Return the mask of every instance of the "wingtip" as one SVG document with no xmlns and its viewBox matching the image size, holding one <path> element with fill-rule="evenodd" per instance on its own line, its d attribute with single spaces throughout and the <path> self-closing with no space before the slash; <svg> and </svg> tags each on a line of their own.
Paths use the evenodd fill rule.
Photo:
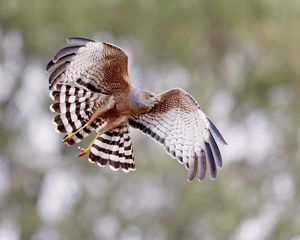
<svg viewBox="0 0 300 240">
<path fill-rule="evenodd" d="M 47 63 L 45 70 L 48 74 L 49 72 L 49 70 L 53 67 L 54 63 L 52 59 Z"/>
<path fill-rule="evenodd" d="M 210 177 L 211 181 L 215 181 L 216 180 L 216 176 L 212 176 Z"/>
<path fill-rule="evenodd" d="M 216 158 L 215 160 L 211 147 L 209 143 L 205 142 L 205 150 L 206 158 L 209 164 L 207 165 L 209 165 L 210 173 L 211 178 L 216 178 L 217 174 Z"/>
<path fill-rule="evenodd" d="M 200 174 L 200 176 L 198 176 L 197 180 L 200 182 L 204 182 L 206 175 L 207 174 Z"/>
<path fill-rule="evenodd" d="M 228 145 L 228 144 L 218 129 L 208 117 L 207 119 L 209 123 L 209 127 L 210 126 L 212 130 L 220 141 L 221 141 L 222 144 L 227 145 Z"/>
<path fill-rule="evenodd" d="M 209 132 L 208 144 L 209 144 L 213 153 L 214 158 L 216 163 L 219 168 L 221 168 L 223 164 L 222 157 L 221 153 L 217 144 L 210 130 L 208 130 Z"/>
<path fill-rule="evenodd" d="M 201 183 L 205 181 L 203 180 L 206 178 L 199 178 L 198 176 L 197 180 Z"/>
<path fill-rule="evenodd" d="M 83 45 L 73 45 L 75 46 L 71 45 L 73 46 L 69 46 L 62 48 L 56 52 L 52 60 L 54 64 L 55 63 L 56 63 L 61 59 L 68 55 L 74 54 L 78 54 L 77 53 L 82 46 Z"/>
<path fill-rule="evenodd" d="M 222 136 L 223 140 L 221 140 L 221 143 L 224 145 L 228 145 L 227 141 L 226 141 Z"/>
<path fill-rule="evenodd" d="M 66 38 L 66 42 L 70 45 L 85 45 L 89 42 L 95 42 L 94 40 L 82 37 L 68 37 L 70 38 Z"/>
</svg>

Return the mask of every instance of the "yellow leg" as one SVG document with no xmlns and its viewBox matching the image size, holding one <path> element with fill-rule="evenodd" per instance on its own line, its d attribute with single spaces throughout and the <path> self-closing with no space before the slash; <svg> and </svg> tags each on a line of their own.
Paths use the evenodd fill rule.
<svg viewBox="0 0 300 240">
<path fill-rule="evenodd" d="M 83 126 L 73 133 L 67 136 L 63 139 L 64 142 L 68 142 L 69 141 L 80 131 L 91 124 L 94 121 L 98 118 L 104 113 L 113 108 L 115 104 L 115 101 L 112 96 L 108 96 L 104 102 L 105 102 L 105 106 L 101 108 L 100 106 L 92 115 L 87 123 Z"/>
<path fill-rule="evenodd" d="M 78 157 L 81 157 L 85 155 L 89 152 L 92 145 L 91 145 L 87 148 L 83 148 L 79 147 L 80 151 L 78 155 Z M 93 140 L 92 144 L 94 142 Z"/>
<path fill-rule="evenodd" d="M 64 137 L 63 142 L 67 142 L 71 140 L 77 133 L 89 125 L 90 123 L 89 122 L 87 123 L 82 127 L 78 129 L 78 130 L 71 134 Z"/>
</svg>

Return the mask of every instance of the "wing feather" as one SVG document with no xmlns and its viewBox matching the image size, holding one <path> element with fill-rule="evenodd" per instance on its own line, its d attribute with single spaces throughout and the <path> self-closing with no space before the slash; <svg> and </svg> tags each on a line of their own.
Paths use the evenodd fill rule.
<svg viewBox="0 0 300 240">
<path fill-rule="evenodd" d="M 92 40 L 84 38 L 70 38 L 66 41 L 72 46 L 68 46 L 59 50 L 47 65 L 46 70 L 50 72 L 49 85 L 50 90 L 55 89 L 55 86 L 59 83 L 69 84 L 74 83 L 91 91 L 101 93 L 112 95 L 121 92 L 123 93 L 130 89 L 130 84 L 128 76 L 128 71 L 127 67 L 128 63 L 128 58 L 126 53 L 120 48 L 111 44 L 107 43 L 96 42 Z"/>
<path fill-rule="evenodd" d="M 214 138 L 213 133 L 222 143 L 226 144 L 226 141 L 216 127 L 206 116 L 201 110 L 197 102 L 188 93 L 181 89 L 176 88 L 160 94 L 160 102 L 149 112 L 144 114 L 131 116 L 128 121 L 132 127 L 137 128 L 153 138 L 164 146 L 166 150 L 170 155 L 188 168 L 188 180 L 191 181 L 196 178 L 197 174 L 200 181 L 204 179 L 206 174 L 207 164 L 209 168 L 211 178 L 214 179 L 217 174 L 217 166 L 222 168 L 222 157 L 218 146 Z"/>
<path fill-rule="evenodd" d="M 47 64 L 46 69 L 47 72 L 52 72 L 54 69 L 55 68 L 63 64 L 67 64 L 71 61 L 73 56 L 75 56 L 75 54 L 73 53 L 68 55 L 67 55 L 61 58 L 56 62 L 54 64 L 53 60 L 52 60 Z"/>
<path fill-rule="evenodd" d="M 209 122 L 210 126 L 211 129 L 218 138 L 223 144 L 227 145 L 227 143 L 217 128 L 209 118 L 207 118 L 208 122 Z"/>
<path fill-rule="evenodd" d="M 66 39 L 68 44 L 73 45 L 84 45 L 90 42 L 94 42 L 96 41 L 87 38 L 79 37 L 70 37 L 72 38 L 68 38 Z"/>
<path fill-rule="evenodd" d="M 198 166 L 199 178 L 200 181 L 204 180 L 206 173 L 206 158 L 205 154 L 203 150 L 201 150 L 200 154 L 196 157 L 198 157 L 198 162 L 199 162 Z"/>
<path fill-rule="evenodd" d="M 57 113 L 52 122 L 56 125 L 56 131 L 63 133 L 69 133 L 74 132 L 78 129 L 85 125 L 86 122 L 88 121 L 95 110 L 96 105 L 100 106 L 103 101 L 107 96 L 96 93 L 93 93 L 84 89 L 64 84 L 59 84 L 56 86 L 56 90 L 51 92 L 50 95 L 54 102 L 50 107 L 52 111 Z M 81 130 L 71 139 L 66 142 L 69 145 L 80 142 L 84 138 L 94 131 L 105 122 L 100 119 L 97 119 L 90 125 L 85 127 Z"/>
<path fill-rule="evenodd" d="M 211 178 L 216 178 L 217 172 L 217 170 L 215 160 L 212 152 L 211 147 L 209 143 L 205 142 L 205 149 L 206 157 L 208 161 L 210 169 Z"/>
<path fill-rule="evenodd" d="M 53 62 L 55 63 L 60 59 L 68 55 L 73 54 L 77 54 L 79 50 L 82 46 L 69 46 L 64 48 L 63 48 L 58 51 L 54 56 L 53 58 Z"/>
</svg>

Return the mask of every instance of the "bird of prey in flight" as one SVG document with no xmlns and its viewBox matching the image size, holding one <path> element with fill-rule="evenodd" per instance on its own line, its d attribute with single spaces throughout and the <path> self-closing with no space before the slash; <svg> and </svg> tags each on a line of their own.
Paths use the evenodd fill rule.
<svg viewBox="0 0 300 240">
<path fill-rule="evenodd" d="M 210 171 L 211 178 L 215 178 L 217 173 L 217 166 L 222 168 L 222 158 L 215 137 L 223 144 L 227 144 L 219 131 L 209 118 L 203 113 L 195 99 L 183 89 L 176 88 L 163 92 L 158 95 L 131 85 L 128 73 L 128 56 L 121 48 L 109 43 L 103 43 L 88 39 L 75 37 L 67 39 L 68 46 L 59 50 L 48 64 L 46 70 L 50 73 L 49 80 L 50 95 L 54 102 L 49 108 L 58 114 L 53 119 L 58 132 L 68 134 L 62 139 L 66 144 L 72 145 L 79 142 L 92 133 L 96 133 L 95 138 L 87 148 L 81 148 L 79 156 L 88 155 L 88 160 L 101 166 L 109 165 L 111 169 L 116 170 L 121 169 L 126 172 L 135 170 L 135 165 L 131 139 L 129 133 L 129 126 L 138 129 L 164 146 L 165 150 L 188 169 L 188 181 L 196 179 L 201 180 L 205 178 L 207 166 Z"/>
</svg>

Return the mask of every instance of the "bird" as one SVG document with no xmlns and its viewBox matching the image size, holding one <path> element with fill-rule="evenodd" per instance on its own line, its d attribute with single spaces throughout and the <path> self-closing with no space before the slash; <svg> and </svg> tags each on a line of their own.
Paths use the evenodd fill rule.
<svg viewBox="0 0 300 240">
<path fill-rule="evenodd" d="M 94 138 L 87 148 L 79 148 L 79 157 L 87 155 L 90 162 L 95 163 L 102 167 L 108 166 L 113 170 L 133 171 L 136 169 L 131 138 L 129 132 L 130 127 L 138 129 L 143 133 L 160 143 L 169 155 L 187 168 L 188 172 L 187 180 L 192 181 L 196 179 L 203 181 L 209 169 L 211 179 L 216 179 L 217 169 L 222 167 L 222 157 L 215 138 L 223 144 L 228 145 L 218 129 L 200 108 L 199 104 L 191 95 L 181 88 L 174 88 L 158 94 L 133 86 L 130 81 L 128 71 L 128 56 L 123 49 L 113 44 L 80 37 L 67 38 L 67 46 L 57 51 L 47 65 L 46 70 L 49 74 L 49 86 L 50 96 L 53 102 L 49 108 L 57 114 L 53 119 L 57 132 L 66 134 L 62 141 L 68 145 L 80 143 L 86 136 L 94 135 Z"/>
</svg>

